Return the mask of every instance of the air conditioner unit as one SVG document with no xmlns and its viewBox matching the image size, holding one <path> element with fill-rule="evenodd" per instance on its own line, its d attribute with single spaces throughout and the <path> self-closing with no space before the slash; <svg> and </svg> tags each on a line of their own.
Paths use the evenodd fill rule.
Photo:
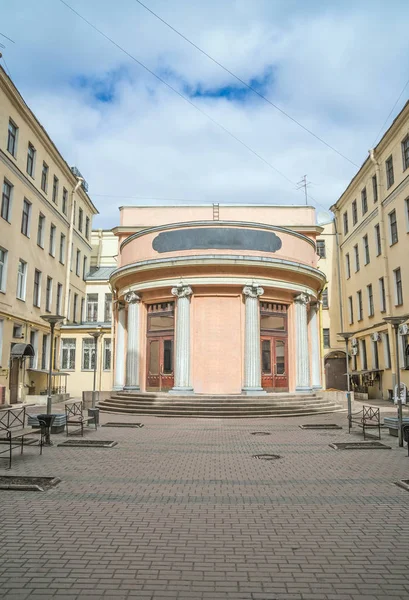
<svg viewBox="0 0 409 600">
<path fill-rule="evenodd" d="M 399 331 L 400 335 L 408 335 L 409 331 L 409 324 L 406 324 L 406 323 L 399 326 Z"/>
<path fill-rule="evenodd" d="M 354 347 L 352 347 L 351 352 L 352 356 L 357 356 L 358 354 L 358 347 L 356 346 Z"/>
<path fill-rule="evenodd" d="M 375 332 L 371 334 L 371 340 L 374 342 L 379 342 L 380 340 L 380 336 L 379 332 Z"/>
<path fill-rule="evenodd" d="M 351 338 L 351 345 L 352 347 L 356 347 L 358 346 L 358 342 L 357 338 Z"/>
</svg>

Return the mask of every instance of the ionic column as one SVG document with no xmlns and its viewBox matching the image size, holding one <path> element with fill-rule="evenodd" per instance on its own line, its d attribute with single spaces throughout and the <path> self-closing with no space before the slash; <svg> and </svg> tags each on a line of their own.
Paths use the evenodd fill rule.
<svg viewBox="0 0 409 600">
<path fill-rule="evenodd" d="M 174 386 L 169 393 L 178 394 L 182 394 L 193 393 L 190 378 L 190 297 L 193 293 L 191 287 L 182 283 L 171 290 L 172 295 L 176 296 L 177 300 L 176 340 L 175 341 L 175 362 L 174 371 L 175 377 Z"/>
<path fill-rule="evenodd" d="M 127 341 L 126 372 L 126 381 L 125 390 L 140 390 L 139 379 L 139 363 L 140 359 L 139 344 L 139 320 L 140 298 L 135 292 L 131 291 L 125 295 L 125 300 L 128 305 Z"/>
<path fill-rule="evenodd" d="M 306 293 L 301 293 L 294 299 L 296 316 L 296 391 L 301 392 L 311 392 L 309 358 L 308 335 L 307 312 L 307 305 L 309 301 L 309 297 Z"/>
<path fill-rule="evenodd" d="M 261 386 L 261 361 L 260 338 L 259 299 L 264 292 L 263 288 L 254 284 L 243 287 L 243 293 L 245 297 L 245 339 L 244 362 L 244 385 L 242 391 L 247 394 L 263 394 L 265 392 Z"/>
<path fill-rule="evenodd" d="M 115 350 L 115 373 L 113 390 L 122 390 L 125 383 L 125 312 L 125 308 L 123 304 L 118 304 L 118 315 L 116 331 Z"/>
<path fill-rule="evenodd" d="M 320 304 L 319 302 L 314 302 L 310 304 L 310 316 L 309 323 L 310 331 L 311 351 L 312 355 L 311 359 L 311 384 L 313 389 L 317 390 L 322 389 L 321 378 L 321 349 L 319 336 L 318 315 Z"/>
</svg>

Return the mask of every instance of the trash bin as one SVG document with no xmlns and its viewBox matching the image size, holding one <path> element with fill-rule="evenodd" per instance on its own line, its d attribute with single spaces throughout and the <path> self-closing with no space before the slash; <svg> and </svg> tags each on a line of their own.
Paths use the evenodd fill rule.
<svg viewBox="0 0 409 600">
<path fill-rule="evenodd" d="M 88 411 L 88 416 L 94 418 L 94 421 L 97 427 L 99 424 L 99 408 L 89 408 Z"/>
<path fill-rule="evenodd" d="M 52 445 L 52 443 L 50 437 L 50 433 L 51 427 L 56 415 L 54 414 L 38 414 L 37 417 L 38 421 L 39 421 L 41 426 L 44 426 L 45 430 L 45 444 L 48 445 Z"/>
</svg>

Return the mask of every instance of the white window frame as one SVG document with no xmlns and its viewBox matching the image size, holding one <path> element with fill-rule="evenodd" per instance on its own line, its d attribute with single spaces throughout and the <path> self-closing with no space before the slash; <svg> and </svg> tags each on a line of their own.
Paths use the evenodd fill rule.
<svg viewBox="0 0 409 600">
<path fill-rule="evenodd" d="M 384 363 L 384 369 L 390 369 L 391 367 L 391 360 L 390 349 L 389 334 L 386 332 L 382 332 L 381 335 L 383 345 Z"/>
<path fill-rule="evenodd" d="M 19 258 L 17 274 L 17 283 L 16 298 L 22 301 L 26 301 L 26 292 L 27 270 L 27 262 Z M 22 272 L 19 270 L 20 264 L 23 265 L 23 270 Z"/>
<path fill-rule="evenodd" d="M 27 153 L 27 158 L 26 171 L 28 175 L 34 179 L 35 170 L 36 164 L 36 150 L 34 146 L 31 142 L 28 142 Z M 29 165 L 30 147 L 33 151 L 32 160 L 32 168 L 31 172 L 29 171 L 28 166 Z"/>
<path fill-rule="evenodd" d="M 2 193 L 0 211 L 1 209 L 1 216 L 6 222 L 11 223 L 11 218 L 13 201 L 14 191 L 14 185 L 6 178 L 3 179 Z M 6 184 L 9 188 L 9 191 L 7 209 L 7 214 L 3 217 L 3 211 L 4 193 L 5 195 L 4 188 Z"/>
<path fill-rule="evenodd" d="M 348 298 L 348 302 L 349 320 L 349 324 L 353 324 L 354 322 L 353 300 L 352 296 L 349 296 Z"/>
<path fill-rule="evenodd" d="M 360 264 L 359 247 L 357 243 L 355 246 L 354 244 L 354 249 L 355 267 L 355 272 L 358 272 L 360 269 Z"/>
<path fill-rule="evenodd" d="M 40 212 L 39 215 L 38 219 L 37 238 L 37 245 L 43 249 L 44 249 L 45 232 L 45 228 L 46 218 L 44 214 Z M 40 223 L 42 224 L 41 227 L 41 235 L 39 235 L 40 233 Z"/>
<path fill-rule="evenodd" d="M 112 338 L 104 338 L 103 357 L 103 370 L 106 371 L 111 371 L 112 367 Z M 107 350 L 109 353 L 109 366 L 107 366 Z"/>
<path fill-rule="evenodd" d="M 21 233 L 27 237 L 30 238 L 31 215 L 32 213 L 32 204 L 28 199 L 24 197 L 23 200 L 22 218 L 21 225 Z M 27 204 L 28 210 L 26 214 L 27 214 L 27 227 L 25 233 L 23 230 L 23 221 L 24 209 Z"/>
<path fill-rule="evenodd" d="M 395 306 L 399 306 L 403 305 L 403 288 L 402 275 L 402 271 L 400 267 L 397 267 L 397 268 L 393 270 L 394 278 L 394 288 Z M 401 302 L 399 302 L 398 294 L 397 275 L 397 274 L 398 270 L 400 275 L 401 289 Z"/>
<path fill-rule="evenodd" d="M 61 314 L 61 308 L 63 291 L 63 287 L 61 283 L 57 281 L 56 305 L 56 314 L 59 315 Z M 61 294 L 58 294 L 58 290 L 61 290 Z"/>
<path fill-rule="evenodd" d="M 367 287 L 367 291 L 368 309 L 368 316 L 370 317 L 374 316 L 375 312 L 374 305 L 374 301 L 373 288 L 372 284 L 369 284 L 365 287 Z M 371 296 L 372 298 L 372 304 L 371 301 Z M 370 293 L 371 290 L 371 295 Z"/>
<path fill-rule="evenodd" d="M 362 290 L 358 290 L 356 293 L 357 299 L 357 320 L 359 321 L 363 320 L 363 307 Z"/>
<path fill-rule="evenodd" d="M 65 265 L 66 244 L 66 238 L 65 234 L 61 233 L 60 234 L 59 254 L 59 262 L 63 265 Z"/>
<path fill-rule="evenodd" d="M 350 259 L 350 254 L 348 253 L 346 253 L 345 258 L 346 277 L 348 280 L 351 276 Z"/>
<path fill-rule="evenodd" d="M 379 223 L 374 226 L 374 231 L 377 256 L 380 256 L 382 253 L 382 241 L 381 236 L 380 225 Z M 379 236 L 378 234 L 379 231 Z"/>
<path fill-rule="evenodd" d="M 49 246 L 49 255 L 55 258 L 56 240 L 57 229 L 56 227 L 52 222 L 50 225 Z"/>
<path fill-rule="evenodd" d="M 80 276 L 81 264 L 81 253 L 80 249 L 77 249 L 76 252 L 76 267 L 75 271 L 77 276 L 79 277 Z"/>
<path fill-rule="evenodd" d="M 38 308 L 41 306 L 41 292 L 42 276 L 42 272 L 35 268 L 34 272 L 33 293 L 33 305 Z M 34 296 L 35 286 L 35 281 L 36 273 L 39 273 L 38 295 L 38 296 L 37 300 Z"/>
<path fill-rule="evenodd" d="M 99 294 L 97 293 L 88 293 L 86 297 L 86 322 L 92 323 L 94 322 L 98 322 L 98 314 Z M 91 301 L 90 298 L 92 296 L 96 296 L 96 300 L 93 298 Z M 90 316 L 90 311 L 92 311 L 91 319 L 89 318 Z M 91 308 L 92 305 L 92 310 Z M 93 317 L 95 316 L 96 318 Z"/>
<path fill-rule="evenodd" d="M 0 246 L 0 250 L 4 253 L 2 267 L 2 269 L 0 277 L 0 292 L 5 293 L 6 293 L 7 276 L 8 260 L 8 251 L 4 247 Z"/>
<path fill-rule="evenodd" d="M 52 312 L 52 306 L 53 286 L 53 278 L 47 276 L 46 283 L 46 303 L 45 308 L 46 312 Z M 48 287 L 49 281 L 50 283 L 50 287 Z"/>
<path fill-rule="evenodd" d="M 76 338 L 61 338 L 60 351 L 60 359 L 61 369 L 65 371 L 75 371 L 76 365 Z M 66 356 L 64 361 L 64 351 L 66 351 Z"/>
<path fill-rule="evenodd" d="M 16 158 L 17 156 L 18 140 L 19 132 L 19 128 L 14 121 L 10 118 L 9 119 L 7 134 L 7 150 L 12 157 Z M 10 135 L 9 137 L 10 129 L 10 124 L 16 130 L 13 134 L 14 139 L 13 148 L 13 153 L 9 148 L 9 143 Z"/>
<path fill-rule="evenodd" d="M 38 361 L 38 343 L 39 331 L 34 329 L 31 329 L 30 334 L 30 343 L 33 347 L 34 351 L 34 356 L 30 358 L 30 368 L 35 369 L 37 369 Z"/>
<path fill-rule="evenodd" d="M 94 369 L 93 359 L 97 361 L 97 356 L 95 356 L 95 342 L 93 338 L 83 338 L 82 341 L 81 371 L 93 371 Z M 85 359 L 87 351 L 89 352 L 89 366 L 85 368 Z M 98 352 L 98 347 L 97 349 L 96 355 Z"/>
<path fill-rule="evenodd" d="M 362 239 L 363 244 L 364 256 L 364 266 L 365 266 L 370 263 L 370 256 L 369 243 L 369 239 L 368 234 L 365 234 Z"/>
<path fill-rule="evenodd" d="M 394 209 L 388 214 L 389 226 L 389 238 L 390 246 L 395 245 L 399 240 L 398 225 L 398 221 L 396 211 L 396 209 Z M 395 218 L 396 232 L 396 238 L 395 242 L 393 239 L 392 232 L 392 220 L 391 218 L 394 213 Z"/>
<path fill-rule="evenodd" d="M 365 338 L 363 338 L 359 340 L 360 352 L 361 370 L 367 370 L 368 366 L 368 362 L 367 351 L 366 342 Z M 364 363 L 364 359 L 365 357 L 365 361 Z"/>
</svg>

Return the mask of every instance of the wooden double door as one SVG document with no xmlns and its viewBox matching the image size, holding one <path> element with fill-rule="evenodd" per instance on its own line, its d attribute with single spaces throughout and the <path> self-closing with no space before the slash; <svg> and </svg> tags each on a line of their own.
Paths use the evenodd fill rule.
<svg viewBox="0 0 409 600">
<path fill-rule="evenodd" d="M 147 391 L 167 391 L 174 387 L 174 335 L 148 337 L 147 368 Z"/>
<path fill-rule="evenodd" d="M 288 358 L 287 337 L 281 337 L 274 335 L 261 335 L 261 342 L 262 381 L 262 386 L 266 391 L 275 392 L 284 392 L 288 391 Z"/>
</svg>

